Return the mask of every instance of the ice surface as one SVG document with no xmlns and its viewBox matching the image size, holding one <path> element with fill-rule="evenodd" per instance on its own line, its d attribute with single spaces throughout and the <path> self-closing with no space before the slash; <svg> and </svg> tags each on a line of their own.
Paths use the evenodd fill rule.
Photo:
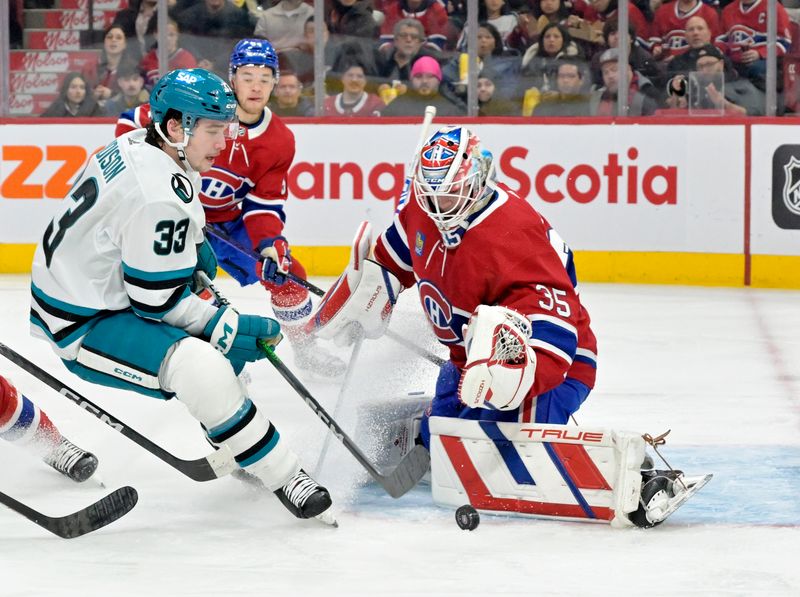
<svg viewBox="0 0 800 597">
<path fill-rule="evenodd" d="M 0 371 L 44 408 L 70 438 L 100 456 L 99 476 L 107 486 L 73 484 L 12 445 L 0 443 L 0 489 L 53 516 L 75 511 L 121 484 L 134 485 L 141 501 L 131 513 L 108 528 L 72 541 L 60 540 L 7 509 L 0 509 L 0 596 L 77 595 L 152 596 L 195 595 L 683 595 L 800 595 L 800 480 L 800 293 L 791 291 L 584 284 L 581 294 L 591 313 L 600 345 L 597 388 L 578 415 L 580 424 L 658 433 L 672 428 L 664 453 L 673 465 L 690 473 L 715 472 L 714 480 L 660 528 L 618 531 L 605 526 L 484 515 L 476 532 L 458 529 L 452 511 L 432 505 L 428 488 L 421 486 L 397 501 L 380 492 L 338 442 L 332 441 L 321 477 L 334 494 L 339 529 L 293 519 L 272 496 L 262 495 L 230 478 L 201 484 L 185 478 L 0 356 Z M 170 451 L 184 458 L 197 458 L 209 451 L 198 426 L 178 402 L 164 402 L 84 383 L 66 371 L 45 343 L 28 336 L 28 279 L 23 276 L 0 276 L 0 339 Z M 340 406 L 339 423 L 354 433 L 359 405 L 434 387 L 435 368 L 387 339 L 369 342 L 361 354 L 351 389 Z M 316 464 L 326 428 L 265 361 L 249 367 L 251 395 L 311 469 Z M 391 327 L 442 354 L 424 324 L 415 296 L 402 296 Z M 268 312 L 265 293 L 256 287 L 241 289 L 225 278 L 219 286 L 243 312 Z M 303 378 L 324 406 L 333 412 L 339 386 Z M 294 363 L 288 346 L 280 349 L 290 367 Z"/>
</svg>

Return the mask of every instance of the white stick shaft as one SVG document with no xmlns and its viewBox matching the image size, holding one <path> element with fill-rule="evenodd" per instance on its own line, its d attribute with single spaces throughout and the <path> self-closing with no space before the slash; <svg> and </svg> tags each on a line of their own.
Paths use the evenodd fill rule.
<svg viewBox="0 0 800 597">
<path fill-rule="evenodd" d="M 411 160 L 407 167 L 403 190 L 398 205 L 398 210 L 406 201 L 410 193 L 411 184 L 419 157 L 420 152 L 424 143 L 428 136 L 428 131 L 436 114 L 436 106 L 430 105 L 425 107 L 423 122 L 420 131 L 420 135 Z"/>
</svg>

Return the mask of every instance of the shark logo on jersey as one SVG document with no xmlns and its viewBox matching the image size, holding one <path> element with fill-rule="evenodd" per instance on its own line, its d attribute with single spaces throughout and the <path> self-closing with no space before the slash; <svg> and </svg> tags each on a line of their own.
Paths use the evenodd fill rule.
<svg viewBox="0 0 800 597">
<path fill-rule="evenodd" d="M 425 235 L 418 231 L 417 230 L 415 241 L 415 252 L 418 256 L 422 256 L 424 251 Z"/>
<path fill-rule="evenodd" d="M 440 290 L 431 282 L 427 280 L 420 280 L 418 287 L 420 299 L 424 310 L 433 328 L 434 332 L 441 342 L 448 344 L 459 344 L 463 342 L 462 334 L 462 327 L 468 323 L 469 317 L 453 307 Z"/>
<path fill-rule="evenodd" d="M 185 175 L 178 173 L 173 173 L 171 181 L 172 191 L 185 203 L 189 203 L 193 200 L 194 192 L 193 187 L 190 180 Z"/>
</svg>

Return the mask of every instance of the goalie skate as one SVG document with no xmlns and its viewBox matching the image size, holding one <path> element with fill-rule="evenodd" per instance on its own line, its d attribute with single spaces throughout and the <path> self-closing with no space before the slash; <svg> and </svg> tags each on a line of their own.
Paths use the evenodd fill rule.
<svg viewBox="0 0 800 597">
<path fill-rule="evenodd" d="M 642 472 L 643 482 L 640 499 L 640 507 L 629 515 L 630 521 L 636 526 L 643 528 L 650 528 L 660 524 L 670 516 L 713 478 L 713 474 L 687 477 L 680 471 L 651 470 Z"/>
</svg>

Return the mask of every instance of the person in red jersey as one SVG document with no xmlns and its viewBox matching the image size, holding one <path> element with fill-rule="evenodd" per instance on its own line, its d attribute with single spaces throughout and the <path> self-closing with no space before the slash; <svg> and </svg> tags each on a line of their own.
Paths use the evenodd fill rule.
<svg viewBox="0 0 800 597">
<path fill-rule="evenodd" d="M 83 482 L 93 475 L 98 465 L 98 459 L 92 454 L 78 447 L 63 436 L 44 411 L 26 397 L 20 394 L 12 383 L 0 374 L 0 438 L 14 443 L 35 454 L 59 472 L 77 482 Z"/>
<path fill-rule="evenodd" d="M 237 114 L 240 125 L 237 138 L 229 141 L 210 169 L 202 174 L 201 198 L 210 232 L 209 239 L 223 269 L 244 286 L 260 281 L 269 292 L 275 315 L 293 347 L 297 366 L 325 377 L 339 377 L 345 370 L 344 362 L 321 346 L 302 329 L 312 313 L 312 304 L 308 289 L 287 278 L 287 273 L 305 279 L 307 274 L 301 263 L 291 255 L 289 244 L 282 232 L 286 221 L 287 175 L 295 154 L 294 134 L 266 105 L 280 74 L 277 54 L 268 40 L 260 39 L 243 39 L 236 44 L 230 58 L 229 78 L 237 99 Z M 116 129 L 119 135 L 149 122 L 149 107 L 142 106 L 121 116 Z M 239 245 L 259 253 L 262 259 L 254 269 L 252 257 L 214 236 L 214 228 L 220 229 Z"/>
<path fill-rule="evenodd" d="M 595 383 L 597 347 L 588 312 L 579 297 L 572 251 L 545 219 L 526 200 L 495 180 L 493 156 L 472 132 L 461 126 L 446 126 L 435 132 L 423 145 L 414 174 L 412 197 L 399 208 L 394 221 L 377 239 L 372 260 L 365 260 L 360 272 L 347 270 L 326 296 L 311 322 L 318 334 L 344 344 L 358 325 L 367 338 L 378 337 L 384 330 L 398 291 L 416 285 L 424 312 L 439 341 L 450 350 L 449 359 L 440 369 L 435 394 L 418 427 L 420 440 L 427 448 L 429 439 L 428 417 L 437 416 L 504 422 L 565 424 L 588 396 Z M 501 330 L 504 356 L 493 353 Z"/>
</svg>

